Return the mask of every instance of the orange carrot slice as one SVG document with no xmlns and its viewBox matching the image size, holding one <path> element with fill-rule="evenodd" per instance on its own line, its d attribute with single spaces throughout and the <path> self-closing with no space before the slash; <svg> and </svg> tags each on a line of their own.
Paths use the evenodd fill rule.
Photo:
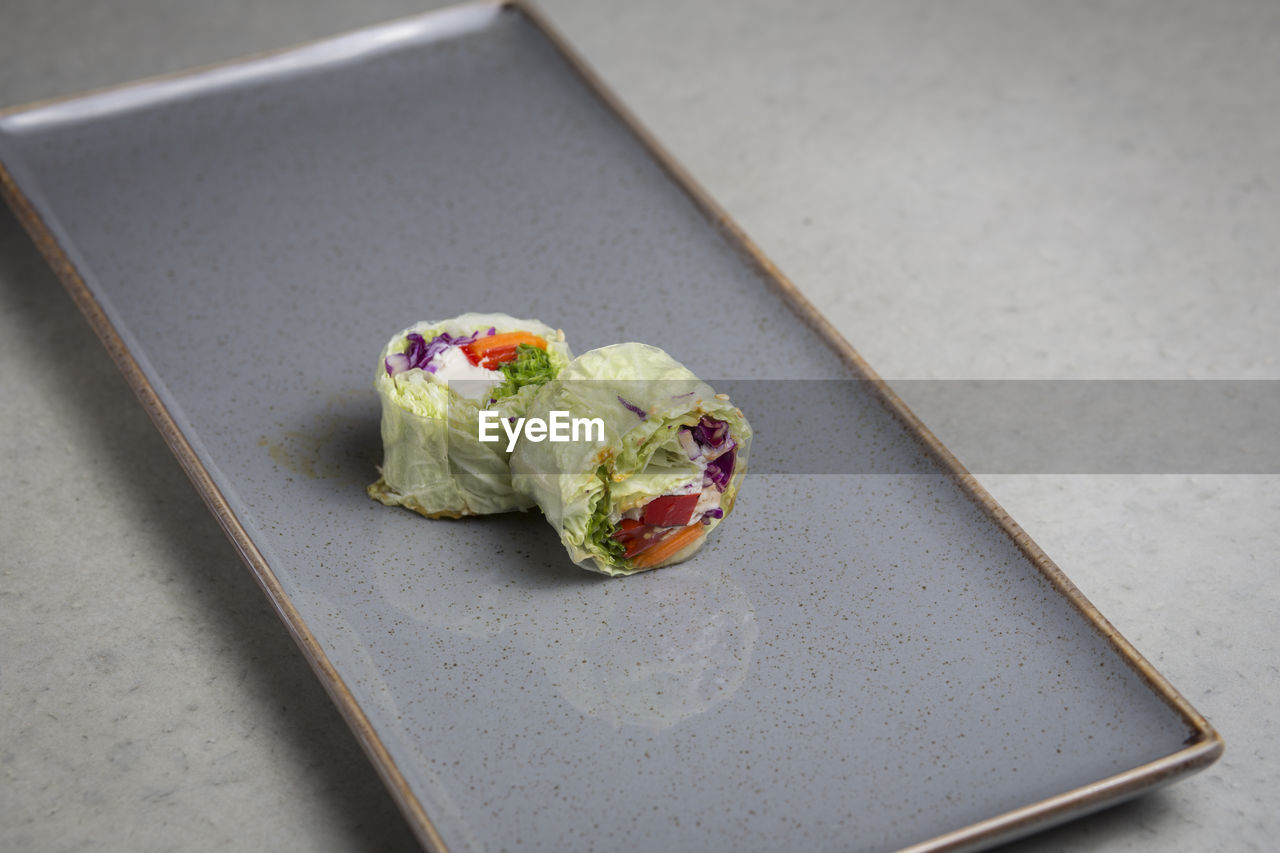
<svg viewBox="0 0 1280 853">
<path fill-rule="evenodd" d="M 704 526 L 699 522 L 683 528 L 665 537 L 653 546 L 642 551 L 632 560 L 633 568 L 642 569 L 654 567 L 696 541 L 699 536 L 703 535 Z"/>
</svg>

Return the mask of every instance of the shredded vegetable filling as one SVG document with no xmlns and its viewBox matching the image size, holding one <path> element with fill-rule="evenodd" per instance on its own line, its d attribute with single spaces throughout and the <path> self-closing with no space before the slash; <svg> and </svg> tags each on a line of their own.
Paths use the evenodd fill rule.
<svg viewBox="0 0 1280 853">
<path fill-rule="evenodd" d="M 721 497 L 733 475 L 737 445 L 731 436 L 726 422 L 703 415 L 697 424 L 679 427 L 676 437 L 679 447 L 702 474 L 700 481 L 695 479 L 683 487 L 653 498 L 624 512 L 610 538 L 624 548 L 623 556 L 637 568 L 656 566 L 701 537 L 703 525 L 723 516 Z"/>
<path fill-rule="evenodd" d="M 405 351 L 387 357 L 384 365 L 388 375 L 393 376 L 414 369 L 421 369 L 448 382 L 459 382 L 458 391 L 466 396 L 479 399 L 495 389 L 490 399 L 507 396 L 527 384 L 538 384 L 548 380 L 553 372 L 546 350 L 548 341 L 527 331 L 498 333 L 496 326 L 486 331 L 458 337 L 444 332 L 427 341 L 417 333 L 407 334 Z"/>
</svg>

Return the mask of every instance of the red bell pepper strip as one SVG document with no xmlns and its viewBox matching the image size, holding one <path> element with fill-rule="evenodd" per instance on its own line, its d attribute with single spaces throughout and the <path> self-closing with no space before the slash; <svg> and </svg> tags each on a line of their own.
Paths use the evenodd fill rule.
<svg viewBox="0 0 1280 853">
<path fill-rule="evenodd" d="M 492 335 L 482 336 L 470 343 L 464 344 L 461 348 L 471 364 L 491 370 L 497 369 L 497 365 L 516 359 L 517 349 L 520 344 L 528 344 L 545 350 L 548 342 L 543 338 L 525 331 L 516 331 Z"/>
<path fill-rule="evenodd" d="M 697 504 L 701 497 L 700 492 L 686 495 L 664 495 L 650 501 L 644 508 L 642 518 L 644 524 L 662 527 L 682 527 L 689 524 Z"/>
</svg>

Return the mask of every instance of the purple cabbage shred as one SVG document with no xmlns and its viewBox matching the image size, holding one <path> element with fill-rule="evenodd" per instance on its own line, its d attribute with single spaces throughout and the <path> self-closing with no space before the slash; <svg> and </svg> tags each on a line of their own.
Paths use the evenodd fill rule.
<svg viewBox="0 0 1280 853">
<path fill-rule="evenodd" d="M 389 376 L 417 368 L 434 373 L 437 367 L 430 362 L 451 346 L 462 346 L 473 342 L 482 334 L 478 331 L 466 336 L 452 336 L 446 332 L 441 333 L 428 342 L 418 333 L 409 333 L 405 338 L 409 345 L 404 353 L 393 354 L 385 359 L 385 367 Z M 491 327 L 485 334 L 491 336 L 496 334 L 496 327 Z"/>
<path fill-rule="evenodd" d="M 704 415 L 696 425 L 686 428 L 705 456 L 715 454 L 715 458 L 708 462 L 704 474 L 704 483 L 712 483 L 723 493 L 732 478 L 736 459 L 736 441 L 729 435 L 729 423 Z"/>
<path fill-rule="evenodd" d="M 726 422 L 703 415 L 698 424 L 690 428 L 694 438 L 704 449 L 717 450 L 728 440 L 729 428 Z"/>
<path fill-rule="evenodd" d="M 619 395 L 617 398 L 620 404 L 636 415 L 642 420 L 647 420 L 647 414 L 644 410 L 623 398 Z"/>
<path fill-rule="evenodd" d="M 710 480 L 720 491 L 724 491 L 732 478 L 735 463 L 736 447 L 725 452 L 707 464 L 703 478 Z"/>
</svg>

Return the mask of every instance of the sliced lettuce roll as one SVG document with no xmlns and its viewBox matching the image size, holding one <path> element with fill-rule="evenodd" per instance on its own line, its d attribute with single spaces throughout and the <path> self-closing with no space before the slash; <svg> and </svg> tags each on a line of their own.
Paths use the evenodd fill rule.
<svg viewBox="0 0 1280 853">
<path fill-rule="evenodd" d="M 703 546 L 707 535 L 731 512 L 746 469 L 752 429 L 739 409 L 659 348 L 637 343 L 623 343 L 591 351 L 572 361 L 554 381 L 542 386 L 527 409 L 527 417 L 549 423 L 567 418 L 583 426 L 576 441 L 531 440 L 528 433 L 518 441 L 511 459 L 513 487 L 533 496 L 576 564 L 609 575 L 626 575 L 687 560 Z"/>
<path fill-rule="evenodd" d="M 563 333 L 535 320 L 514 318 L 508 315 L 470 313 L 450 320 L 417 323 L 389 340 L 379 359 L 375 384 L 381 400 L 384 459 L 379 479 L 367 489 L 371 497 L 387 505 L 405 507 L 428 517 L 457 517 L 532 508 L 534 500 L 512 488 L 506 441 L 480 442 L 477 421 L 482 409 L 495 411 L 503 418 L 520 418 L 539 386 L 554 378 L 572 357 Z"/>
</svg>

